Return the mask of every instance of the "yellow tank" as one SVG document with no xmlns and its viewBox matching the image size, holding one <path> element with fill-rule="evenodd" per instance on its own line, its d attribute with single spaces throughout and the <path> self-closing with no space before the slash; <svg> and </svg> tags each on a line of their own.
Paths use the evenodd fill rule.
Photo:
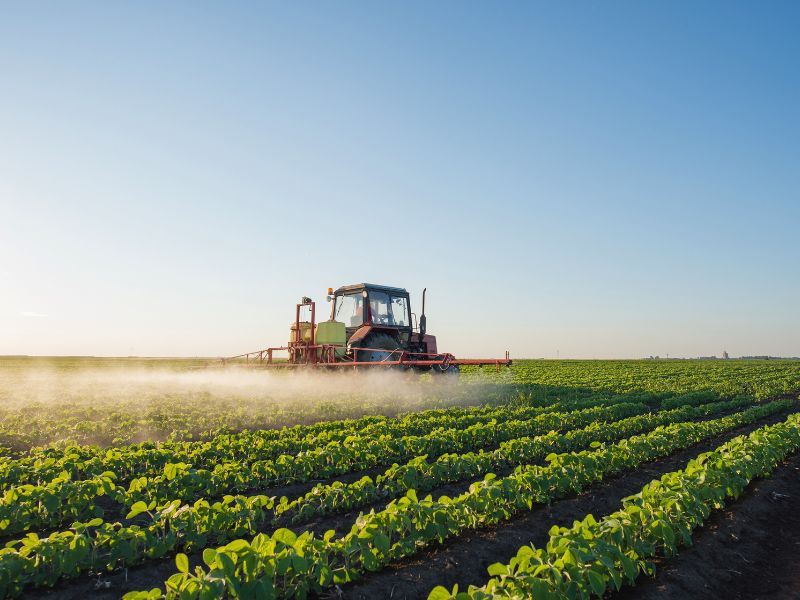
<svg viewBox="0 0 800 600">
<path fill-rule="evenodd" d="M 304 321 L 300 323 L 300 341 L 302 342 L 309 343 L 311 340 L 311 322 Z M 292 323 L 290 327 L 290 335 L 289 342 L 293 344 L 296 340 L 296 323 Z"/>
<path fill-rule="evenodd" d="M 336 349 L 336 355 L 341 356 L 345 354 L 346 334 L 345 323 L 330 320 L 318 323 L 316 327 L 315 338 L 315 343 L 321 345 L 336 345 L 342 347 Z"/>
</svg>

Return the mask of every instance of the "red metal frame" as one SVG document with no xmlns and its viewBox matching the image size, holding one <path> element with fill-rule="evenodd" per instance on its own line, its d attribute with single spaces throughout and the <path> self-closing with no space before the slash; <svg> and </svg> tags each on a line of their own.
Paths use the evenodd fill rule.
<svg viewBox="0 0 800 600">
<path fill-rule="evenodd" d="M 286 368 L 315 366 L 325 368 L 394 366 L 419 366 L 438 367 L 444 372 L 450 365 L 495 365 L 499 372 L 500 366 L 509 366 L 513 363 L 507 350 L 504 359 L 457 359 L 450 353 L 430 353 L 412 352 L 400 349 L 392 350 L 373 348 L 353 348 L 354 360 L 336 361 L 336 352 L 341 346 L 315 343 L 315 302 L 305 302 L 296 305 L 295 339 L 286 346 L 268 348 L 222 359 L 222 364 L 239 359 L 244 359 L 246 366 L 270 368 Z M 310 339 L 308 343 L 302 341 L 301 310 L 303 306 L 311 306 Z M 358 353 L 363 351 L 372 351 L 389 353 L 387 359 L 375 362 L 367 361 L 357 361 Z M 273 354 L 278 351 L 288 351 L 289 357 L 287 363 L 275 363 Z M 420 356 L 431 357 L 419 360 Z"/>
</svg>

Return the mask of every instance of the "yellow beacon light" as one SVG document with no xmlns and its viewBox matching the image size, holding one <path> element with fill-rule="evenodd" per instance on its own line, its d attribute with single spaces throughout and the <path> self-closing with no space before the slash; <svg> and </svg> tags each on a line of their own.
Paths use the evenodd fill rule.
<svg viewBox="0 0 800 600">
<path fill-rule="evenodd" d="M 334 288 L 330 287 L 328 289 L 328 295 L 332 295 L 333 293 L 333 289 Z"/>
</svg>

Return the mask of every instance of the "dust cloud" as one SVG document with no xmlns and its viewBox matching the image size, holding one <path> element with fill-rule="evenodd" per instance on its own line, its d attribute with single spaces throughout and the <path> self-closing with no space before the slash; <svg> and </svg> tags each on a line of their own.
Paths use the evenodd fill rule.
<svg viewBox="0 0 800 600">
<path fill-rule="evenodd" d="M 307 371 L 278 372 L 230 367 L 226 369 L 206 369 L 188 370 L 127 368 L 59 370 L 38 368 L 15 373 L 0 373 L 0 403 L 6 408 L 33 403 L 84 402 L 106 402 L 157 399 L 167 397 L 206 395 L 213 398 L 238 398 L 266 402 L 327 401 L 343 398 L 362 397 L 366 399 L 385 398 L 404 404 L 415 404 L 428 398 L 444 399 L 450 397 L 479 396 L 483 387 L 480 381 L 461 382 L 455 377 L 372 370 L 363 372 L 317 372 Z"/>
<path fill-rule="evenodd" d="M 394 416 L 401 413 L 434 408 L 477 405 L 507 399 L 508 390 L 497 377 L 485 378 L 477 373 L 459 377 L 380 370 L 331 372 L 249 369 L 232 366 L 225 368 L 190 368 L 185 364 L 167 361 L 137 362 L 55 359 L 51 362 L 0 359 L 0 446 L 16 449 L 59 443 L 95 443 L 103 446 L 163 439 L 196 439 L 212 432 L 279 427 L 372 415 Z"/>
</svg>

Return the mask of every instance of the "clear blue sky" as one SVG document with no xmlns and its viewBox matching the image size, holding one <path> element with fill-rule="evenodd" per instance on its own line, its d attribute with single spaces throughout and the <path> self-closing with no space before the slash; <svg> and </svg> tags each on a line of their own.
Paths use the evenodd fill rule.
<svg viewBox="0 0 800 600">
<path fill-rule="evenodd" d="M 415 297 L 428 286 L 428 324 L 443 349 L 463 355 L 594 357 L 767 353 L 800 356 L 800 35 L 800 4 L 794 2 L 358 3 L 19 3 L 3 7 L 0 31 L 0 354 L 224 355 L 284 342 L 296 299 L 305 294 L 322 301 L 326 287 L 362 281 L 409 287 Z"/>
</svg>

